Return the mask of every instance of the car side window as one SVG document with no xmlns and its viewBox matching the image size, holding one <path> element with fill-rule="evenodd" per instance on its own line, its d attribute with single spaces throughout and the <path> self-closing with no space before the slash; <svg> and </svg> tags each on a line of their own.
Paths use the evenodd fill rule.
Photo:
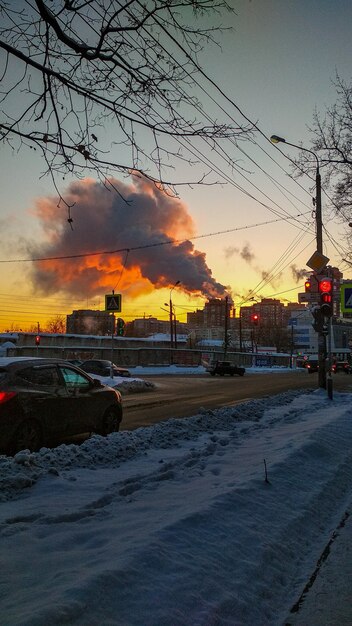
<svg viewBox="0 0 352 626">
<path fill-rule="evenodd" d="M 61 366 L 60 370 L 65 382 L 67 389 L 72 391 L 76 390 L 86 390 L 91 386 L 90 380 L 85 377 L 80 373 L 75 370 L 71 369 L 72 368 Z"/>
<path fill-rule="evenodd" d="M 34 385 L 45 387 L 60 386 L 60 381 L 58 373 L 56 366 L 32 366 L 19 371 L 16 375 L 24 380 Z"/>
</svg>

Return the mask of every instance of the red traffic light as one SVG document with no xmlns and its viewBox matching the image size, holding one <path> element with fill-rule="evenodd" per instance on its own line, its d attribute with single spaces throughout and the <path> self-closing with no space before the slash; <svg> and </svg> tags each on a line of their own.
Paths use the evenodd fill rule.
<svg viewBox="0 0 352 626">
<path fill-rule="evenodd" d="M 324 277 L 325 278 L 320 279 L 319 282 L 319 292 L 322 294 L 331 294 L 332 290 L 332 280 Z"/>
<path fill-rule="evenodd" d="M 40 337 L 38 334 L 35 338 L 35 344 L 38 346 L 40 343 Z"/>
<path fill-rule="evenodd" d="M 259 315 L 257 313 L 253 313 L 251 316 L 251 320 L 254 325 L 258 325 L 259 319 Z"/>
<path fill-rule="evenodd" d="M 320 310 L 322 314 L 325 318 L 330 318 L 333 313 L 333 300 L 332 295 L 333 289 L 332 280 L 327 277 L 322 277 L 319 281 L 320 302 L 321 306 L 320 305 Z"/>
<path fill-rule="evenodd" d="M 321 295 L 321 303 L 331 303 L 332 301 L 332 295 L 329 293 L 323 292 Z"/>
</svg>

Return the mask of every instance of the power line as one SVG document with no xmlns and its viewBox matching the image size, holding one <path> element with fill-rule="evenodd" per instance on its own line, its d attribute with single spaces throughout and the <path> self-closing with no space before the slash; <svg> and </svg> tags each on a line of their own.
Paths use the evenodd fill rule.
<svg viewBox="0 0 352 626">
<path fill-rule="evenodd" d="M 16 263 L 39 262 L 58 260 L 63 260 L 96 256 L 115 254 L 123 252 L 129 253 L 132 251 L 147 249 L 162 246 L 183 243 L 203 238 L 215 236 L 233 232 L 245 230 L 275 223 L 282 221 L 283 219 L 286 221 L 306 214 L 302 213 L 296 216 L 275 219 L 250 225 L 228 229 L 196 236 L 189 237 L 184 239 L 175 239 L 137 246 L 125 247 L 117 249 L 92 252 L 86 253 L 47 257 L 37 257 L 26 259 L 0 259 L 0 263 Z"/>
</svg>

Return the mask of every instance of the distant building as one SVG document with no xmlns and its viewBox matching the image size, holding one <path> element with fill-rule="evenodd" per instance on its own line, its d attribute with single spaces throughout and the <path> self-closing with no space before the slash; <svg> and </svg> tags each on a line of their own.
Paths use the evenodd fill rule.
<svg viewBox="0 0 352 626">
<path fill-rule="evenodd" d="M 226 299 L 221 299 L 215 298 L 209 300 L 204 307 L 204 326 L 207 328 L 222 327 L 223 329 L 225 325 L 226 311 L 227 311 L 228 320 L 231 318 L 233 309 L 233 303 L 229 301 L 226 307 Z"/>
<path fill-rule="evenodd" d="M 198 309 L 194 312 L 188 312 L 187 315 L 187 325 L 191 328 L 202 328 L 204 325 L 204 310 Z"/>
<path fill-rule="evenodd" d="M 161 333 L 168 333 L 170 329 L 169 321 L 159 320 L 154 317 L 145 317 L 141 318 L 137 318 L 132 321 L 127 323 L 125 335 L 131 337 L 149 337 L 149 336 Z"/>
<path fill-rule="evenodd" d="M 280 302 L 280 300 L 268 298 L 263 298 L 260 302 L 253 304 L 252 309 L 253 313 L 257 313 L 260 319 L 259 322 L 261 326 L 276 327 L 284 327 L 284 304 Z"/>
<path fill-rule="evenodd" d="M 74 310 L 71 314 L 67 315 L 66 324 L 67 334 L 105 335 L 112 335 L 115 331 L 115 316 L 112 314 L 104 311 L 94 310 Z"/>
</svg>

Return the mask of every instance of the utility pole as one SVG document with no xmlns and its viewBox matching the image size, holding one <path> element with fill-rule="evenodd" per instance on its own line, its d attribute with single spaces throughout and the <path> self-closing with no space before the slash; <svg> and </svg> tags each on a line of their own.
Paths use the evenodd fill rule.
<svg viewBox="0 0 352 626">
<path fill-rule="evenodd" d="M 316 233 L 316 250 L 319 255 L 323 255 L 322 226 L 322 213 L 321 190 L 321 179 L 319 167 L 319 159 L 315 152 L 301 146 L 288 142 L 283 138 L 276 135 L 271 135 L 270 140 L 273 144 L 283 143 L 313 155 L 316 161 L 316 186 L 315 209 Z M 327 345 L 326 336 L 326 332 L 324 328 L 321 327 L 327 324 L 321 324 L 317 330 L 318 336 L 318 362 L 319 366 L 318 373 L 318 383 L 320 388 L 327 389 L 326 373 Z M 317 279 L 319 282 L 319 276 L 323 275 L 321 270 L 316 272 Z"/>
<path fill-rule="evenodd" d="M 228 343 L 228 296 L 226 296 L 225 299 L 225 314 L 224 333 L 224 360 L 226 359 Z"/>
<path fill-rule="evenodd" d="M 317 252 L 322 255 L 323 254 L 322 235 L 322 213 L 321 190 L 321 177 L 319 169 L 319 162 L 317 156 L 313 153 L 316 159 L 317 164 L 316 167 L 316 200 L 315 204 L 316 222 L 316 240 Z M 326 389 L 327 385 L 326 376 L 327 344 L 325 331 L 319 328 L 318 335 L 318 363 L 319 367 L 318 372 L 318 377 L 319 387 Z"/>
</svg>

